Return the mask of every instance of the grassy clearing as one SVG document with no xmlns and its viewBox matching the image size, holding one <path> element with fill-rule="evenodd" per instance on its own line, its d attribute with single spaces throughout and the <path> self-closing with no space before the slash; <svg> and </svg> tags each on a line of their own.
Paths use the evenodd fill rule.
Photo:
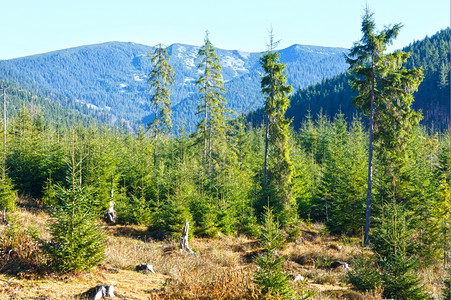
<svg viewBox="0 0 451 300">
<path fill-rule="evenodd" d="M 31 259 L 36 261 L 22 270 L 12 269 L 5 264 L 6 254 L 2 254 L 0 266 L 0 299 L 80 299 L 85 292 L 99 284 L 113 284 L 118 299 L 258 299 L 260 290 L 253 282 L 253 273 L 256 268 L 252 260 L 262 251 L 257 241 L 241 236 L 221 236 L 214 239 L 194 239 L 189 245 L 199 253 L 195 256 L 182 253 L 178 250 L 178 241 L 154 241 L 149 238 L 145 226 L 102 226 L 109 236 L 106 252 L 106 262 L 90 272 L 61 276 L 46 273 L 36 274 L 36 265 L 44 263 L 45 259 L 40 257 L 39 249 L 32 244 L 28 233 L 33 232 L 43 239 L 49 239 L 47 227 L 50 217 L 40 210 L 29 208 L 21 208 L 11 216 L 12 223 L 22 231 L 18 236 L 18 240 L 10 243 L 23 244 L 23 249 L 9 257 L 19 264 Z M 300 274 L 305 279 L 292 283 L 298 291 L 307 290 L 316 291 L 315 299 L 381 299 L 380 291 L 364 295 L 351 290 L 345 279 L 347 270 L 341 269 L 332 270 L 328 267 L 336 260 L 350 263 L 351 267 L 353 258 L 363 252 L 359 240 L 327 235 L 322 225 L 316 224 L 310 227 L 302 226 L 302 236 L 295 242 L 287 244 L 280 254 L 287 258 L 284 269 L 294 277 Z M 445 273 L 441 266 L 432 266 L 421 271 L 425 288 L 435 300 L 441 295 L 442 279 Z M 156 274 L 145 274 L 135 271 L 135 266 L 142 263 L 148 263 L 153 265 Z M 4 236 L 11 226 L 0 225 L 0 236 Z"/>
</svg>

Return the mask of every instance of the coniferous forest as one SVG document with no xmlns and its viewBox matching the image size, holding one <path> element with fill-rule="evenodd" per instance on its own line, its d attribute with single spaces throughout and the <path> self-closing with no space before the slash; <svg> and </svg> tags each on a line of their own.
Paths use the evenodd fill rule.
<svg viewBox="0 0 451 300">
<path fill-rule="evenodd" d="M 347 73 L 295 92 L 287 82 L 287 66 L 281 62 L 272 31 L 268 49 L 260 58 L 263 109 L 245 116 L 228 109 L 221 64 L 208 32 L 198 52 L 197 115 L 200 120 L 194 133 L 182 128 L 175 133 L 172 123 L 171 96 L 174 74 L 165 45 L 158 45 L 149 56 L 153 65 L 149 77 L 149 104 L 156 117 L 136 132 L 125 125 L 112 127 L 73 110 L 71 102 L 63 105 L 29 92 L 8 81 L 2 81 L 8 101 L 6 132 L 1 129 L 0 178 L 0 207 L 3 211 L 0 226 L 0 280 L 0 298 L 27 298 L 23 291 L 32 287 L 26 281 L 50 280 L 58 283 L 87 280 L 84 274 L 117 282 L 116 292 L 119 299 L 384 299 L 449 299 L 450 235 L 450 137 L 444 126 L 449 122 L 449 29 L 390 54 L 386 48 L 402 29 L 400 24 L 378 30 L 372 13 L 366 10 L 362 20 L 362 37 L 346 55 L 349 68 Z M 189 225 L 189 241 L 193 248 L 190 254 L 180 250 L 177 245 L 187 221 Z M 134 263 L 152 263 L 157 274 L 134 272 Z M 55 298 L 88 297 L 90 292 L 62 290 Z M 102 218 L 114 200 L 115 224 L 110 225 Z M 120 281 L 115 275 L 131 278 L 133 288 Z M 140 284 L 147 293 L 135 294 Z"/>
</svg>

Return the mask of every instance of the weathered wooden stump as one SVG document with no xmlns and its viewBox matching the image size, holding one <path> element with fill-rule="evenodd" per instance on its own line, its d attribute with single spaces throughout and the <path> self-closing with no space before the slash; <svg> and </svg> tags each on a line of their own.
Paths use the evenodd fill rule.
<svg viewBox="0 0 451 300">
<path fill-rule="evenodd" d="M 154 269 L 153 268 L 152 264 L 147 264 L 143 263 L 139 265 L 138 265 L 135 267 L 136 271 L 141 271 L 145 273 L 155 273 Z"/>
<path fill-rule="evenodd" d="M 346 262 L 336 261 L 332 263 L 329 267 L 332 269 L 336 269 L 341 268 L 347 270 L 349 270 L 349 266 Z"/>
<path fill-rule="evenodd" d="M 105 297 L 111 297 L 109 298 L 115 297 L 114 292 L 114 286 L 112 285 L 97 285 L 95 289 L 95 292 L 92 299 L 95 300 L 101 299 Z"/>
<path fill-rule="evenodd" d="M 188 242 L 189 225 L 188 221 L 185 221 L 185 226 L 181 236 L 180 245 L 180 250 L 182 254 L 184 252 L 182 251 L 187 251 L 189 253 L 193 255 L 194 255 L 198 254 L 195 252 L 189 247 Z"/>
<path fill-rule="evenodd" d="M 115 202 L 114 201 L 110 201 L 110 206 L 106 213 L 105 213 L 104 217 L 105 221 L 109 224 L 115 224 L 116 222 L 116 211 L 114 210 L 114 206 Z"/>
<path fill-rule="evenodd" d="M 6 216 L 6 207 L 4 208 L 3 209 L 2 217 L 0 219 L 0 224 L 8 224 L 8 222 Z"/>
</svg>

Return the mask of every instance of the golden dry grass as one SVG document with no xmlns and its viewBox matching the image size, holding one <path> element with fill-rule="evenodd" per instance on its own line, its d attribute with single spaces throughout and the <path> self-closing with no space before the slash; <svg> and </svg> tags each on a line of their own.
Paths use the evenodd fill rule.
<svg viewBox="0 0 451 300">
<path fill-rule="evenodd" d="M 0 275 L 0 299 L 79 299 L 82 294 L 99 284 L 114 285 L 116 295 L 121 299 L 149 299 L 153 290 L 161 287 L 168 278 L 160 274 L 144 274 L 133 271 L 123 270 L 118 270 L 118 272 L 109 272 L 105 270 L 98 270 L 76 276 L 69 276 L 65 278 L 56 278 L 48 277 L 41 279 L 22 279 Z"/>
<path fill-rule="evenodd" d="M 178 250 L 178 241 L 153 241 L 148 238 L 146 226 L 109 226 L 103 225 L 103 229 L 108 235 L 105 263 L 92 271 L 74 275 L 60 277 L 50 274 L 40 276 L 25 272 L 14 275 L 0 274 L 0 299 L 80 299 L 80 295 L 98 284 L 114 285 L 118 299 L 258 299 L 260 290 L 252 281 L 256 266 L 252 263 L 253 259 L 261 250 L 257 241 L 241 236 L 223 236 L 213 239 L 194 239 L 189 245 L 198 251 L 198 255 L 189 255 Z M 345 281 L 346 270 L 341 269 L 333 270 L 328 267 L 335 260 L 349 262 L 363 251 L 359 244 L 359 240 L 342 237 L 335 237 L 325 234 L 323 225 L 316 224 L 311 227 L 301 227 L 302 235 L 295 243 L 288 243 L 280 253 L 286 257 L 285 270 L 293 276 L 301 275 L 306 279 L 292 284 L 299 291 L 306 290 L 317 291 L 315 299 L 381 299 L 380 291 L 365 295 L 352 291 Z M 32 227 L 38 232 L 41 238 L 49 239 L 47 228 L 49 216 L 40 210 L 20 208 L 11 219 L 24 227 Z M 441 279 L 445 272 L 440 267 L 432 266 L 421 271 L 426 289 L 437 299 L 440 295 L 442 286 Z M 148 263 L 153 265 L 156 274 L 145 274 L 135 271 L 135 266 L 142 263 Z M 0 235 L 6 230 L 6 226 L 0 225 Z"/>
</svg>

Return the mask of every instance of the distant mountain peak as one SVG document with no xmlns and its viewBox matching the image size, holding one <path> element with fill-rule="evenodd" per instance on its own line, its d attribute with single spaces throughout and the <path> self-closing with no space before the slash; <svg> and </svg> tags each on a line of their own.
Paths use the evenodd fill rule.
<svg viewBox="0 0 451 300">
<path fill-rule="evenodd" d="M 0 61 L 0 78 L 14 80 L 20 84 L 38 89 L 43 88 L 63 95 L 72 100 L 83 99 L 79 103 L 85 106 L 86 110 L 95 114 L 101 111 L 114 115 L 114 120 L 123 118 L 138 123 L 145 123 L 153 115 L 150 110 L 147 77 L 151 68 L 149 55 L 154 47 L 136 43 L 112 41 L 99 44 L 80 46 L 22 58 Z M 216 48 L 223 68 L 223 75 L 227 92 L 225 96 L 231 109 L 241 112 L 252 110 L 262 105 L 263 99 L 260 90 L 260 78 L 258 74 L 261 69 L 259 61 L 262 52 L 251 52 L 236 50 L 227 50 Z M 343 57 L 344 49 L 298 45 L 293 45 L 280 51 L 282 61 L 287 63 L 288 80 L 297 88 L 306 86 L 320 81 L 324 78 L 331 77 L 345 70 L 347 66 Z M 197 121 L 196 113 L 198 97 L 195 82 L 199 75 L 197 68 L 197 54 L 200 46 L 175 43 L 168 47 L 170 62 L 175 71 L 175 84 L 171 92 L 171 100 L 174 112 L 174 124 L 189 123 L 193 126 Z"/>
</svg>

